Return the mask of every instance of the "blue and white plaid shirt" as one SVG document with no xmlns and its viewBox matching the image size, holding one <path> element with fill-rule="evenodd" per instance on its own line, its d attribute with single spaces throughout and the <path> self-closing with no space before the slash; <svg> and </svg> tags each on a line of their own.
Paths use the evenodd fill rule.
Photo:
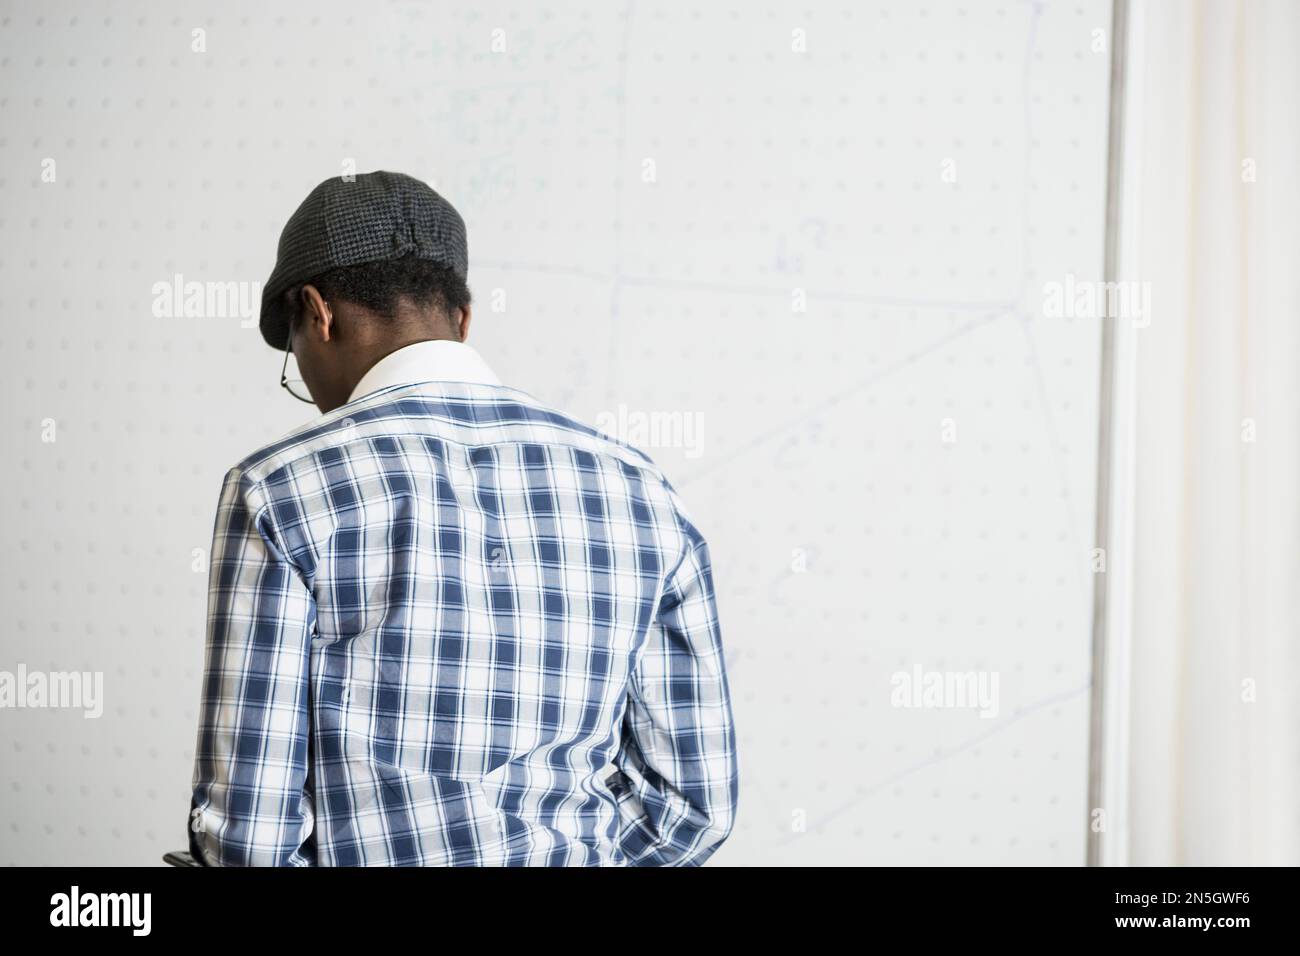
<svg viewBox="0 0 1300 956">
<path fill-rule="evenodd" d="M 526 393 L 485 380 L 387 384 L 248 457 L 227 473 L 219 502 L 211 559 L 206 657 L 190 822 L 190 851 L 206 865 L 700 865 L 733 828 L 738 785 L 734 730 L 707 545 L 664 475 L 640 452 L 544 406 Z"/>
</svg>

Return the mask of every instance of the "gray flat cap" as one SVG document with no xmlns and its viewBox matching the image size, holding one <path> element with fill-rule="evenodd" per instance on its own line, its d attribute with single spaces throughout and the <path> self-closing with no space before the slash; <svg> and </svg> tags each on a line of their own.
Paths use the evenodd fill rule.
<svg viewBox="0 0 1300 956">
<path fill-rule="evenodd" d="M 259 326 L 265 342 L 279 350 L 287 348 L 290 313 L 282 297 L 288 289 L 333 268 L 396 259 L 410 254 L 449 267 L 463 280 L 467 275 L 467 241 L 464 221 L 452 205 L 426 184 L 404 174 L 378 171 L 356 175 L 352 182 L 336 176 L 316 186 L 289 219 L 280 237 L 274 270 L 264 286 Z"/>
</svg>

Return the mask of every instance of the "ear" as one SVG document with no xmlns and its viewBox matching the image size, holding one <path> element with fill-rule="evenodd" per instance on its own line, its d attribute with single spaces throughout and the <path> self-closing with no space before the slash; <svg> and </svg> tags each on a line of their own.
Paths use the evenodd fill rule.
<svg viewBox="0 0 1300 956">
<path fill-rule="evenodd" d="M 472 317 L 472 311 L 470 306 L 466 306 L 458 310 L 459 316 L 459 320 L 453 322 L 458 335 L 458 339 L 461 343 L 466 341 Z"/>
<path fill-rule="evenodd" d="M 309 284 L 303 286 L 300 295 L 300 302 L 302 309 L 302 327 L 309 330 L 323 342 L 328 342 L 335 330 L 333 320 L 332 310 L 315 286 Z"/>
</svg>

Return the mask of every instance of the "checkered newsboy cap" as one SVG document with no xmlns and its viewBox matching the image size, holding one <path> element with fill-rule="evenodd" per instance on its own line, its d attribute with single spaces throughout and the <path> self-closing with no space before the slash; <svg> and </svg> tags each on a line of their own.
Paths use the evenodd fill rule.
<svg viewBox="0 0 1300 956">
<path fill-rule="evenodd" d="M 279 239 L 276 264 L 263 290 L 259 327 L 266 343 L 280 351 L 287 347 L 291 309 L 286 306 L 283 294 L 298 284 L 333 268 L 390 260 L 412 255 L 450 267 L 463 281 L 467 274 L 467 244 L 465 222 L 452 205 L 426 184 L 402 173 L 378 171 L 356 175 L 351 181 L 338 176 L 319 183 L 290 217 Z"/>
</svg>

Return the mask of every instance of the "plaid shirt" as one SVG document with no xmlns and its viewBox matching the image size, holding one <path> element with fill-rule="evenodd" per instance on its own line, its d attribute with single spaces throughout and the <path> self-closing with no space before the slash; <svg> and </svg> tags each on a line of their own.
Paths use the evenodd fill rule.
<svg viewBox="0 0 1300 956">
<path fill-rule="evenodd" d="M 699 865 L 732 830 L 738 790 L 735 738 L 707 545 L 667 480 L 645 455 L 538 403 L 526 393 L 500 385 L 439 381 L 391 386 L 348 404 L 247 458 L 227 473 L 220 497 L 211 558 L 206 656 L 190 822 L 190 851 L 205 865 Z"/>
</svg>

